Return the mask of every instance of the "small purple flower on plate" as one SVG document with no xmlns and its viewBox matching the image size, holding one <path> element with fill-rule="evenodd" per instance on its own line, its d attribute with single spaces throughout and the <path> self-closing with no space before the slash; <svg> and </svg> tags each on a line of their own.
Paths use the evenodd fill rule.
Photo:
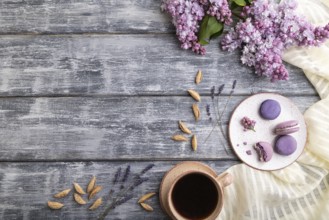
<svg viewBox="0 0 329 220">
<path fill-rule="evenodd" d="M 256 132 L 255 129 L 255 127 L 256 121 L 249 118 L 245 116 L 245 117 L 242 118 L 241 123 L 244 129 L 244 131 L 251 130 L 255 132 Z"/>
</svg>

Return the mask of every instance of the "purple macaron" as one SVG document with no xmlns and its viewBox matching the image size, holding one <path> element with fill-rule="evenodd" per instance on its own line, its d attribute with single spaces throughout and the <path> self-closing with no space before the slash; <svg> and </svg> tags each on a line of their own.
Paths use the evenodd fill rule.
<svg viewBox="0 0 329 220">
<path fill-rule="evenodd" d="M 274 149 L 278 154 L 286 156 L 290 155 L 296 151 L 297 147 L 297 142 L 295 138 L 289 135 L 285 135 L 278 137 L 276 141 Z"/>
<path fill-rule="evenodd" d="M 275 127 L 275 134 L 280 135 L 285 135 L 293 133 L 298 131 L 299 130 L 299 126 L 298 121 L 294 120 L 290 120 L 290 121 L 283 122 L 279 124 Z"/>
<path fill-rule="evenodd" d="M 280 104 L 276 101 L 271 99 L 267 99 L 261 104 L 259 112 L 262 118 L 269 120 L 273 120 L 277 118 L 280 114 L 281 112 L 281 108 Z"/>
<path fill-rule="evenodd" d="M 254 145 L 254 149 L 255 149 L 259 157 L 259 160 L 263 162 L 267 162 L 271 160 L 273 153 L 272 145 L 270 143 L 264 142 L 259 142 Z"/>
</svg>

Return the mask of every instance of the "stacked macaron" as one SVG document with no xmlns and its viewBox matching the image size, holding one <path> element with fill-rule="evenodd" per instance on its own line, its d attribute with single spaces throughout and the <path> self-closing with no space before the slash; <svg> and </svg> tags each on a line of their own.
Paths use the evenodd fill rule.
<svg viewBox="0 0 329 220">
<path fill-rule="evenodd" d="M 275 129 L 275 134 L 279 135 L 276 140 L 275 147 L 275 151 L 280 154 L 283 155 L 287 156 L 292 154 L 293 153 L 294 153 L 297 148 L 297 142 L 293 136 L 289 135 L 290 134 L 299 131 L 299 126 L 298 121 L 294 120 L 290 120 L 290 121 L 283 122 L 277 125 Z"/>
<path fill-rule="evenodd" d="M 275 134 L 280 135 L 286 135 L 299 131 L 299 126 L 298 121 L 294 120 L 290 120 L 290 121 L 283 122 L 279 124 L 275 127 Z"/>
<path fill-rule="evenodd" d="M 275 127 L 274 134 L 278 135 L 275 140 L 275 144 L 274 149 L 275 152 L 281 155 L 286 156 L 290 155 L 296 151 L 297 147 L 297 142 L 295 138 L 288 134 L 291 134 L 298 131 L 299 129 L 298 121 L 294 120 L 288 120 L 290 121 L 283 122 L 279 124 Z M 267 100 L 263 101 L 259 109 L 259 113 L 262 118 L 266 120 L 274 120 L 279 116 L 281 112 L 281 106 L 277 101 L 270 99 Z M 259 156 L 259 160 L 263 162 L 267 162 L 271 160 L 273 153 L 273 148 L 271 144 L 266 142 L 259 142 L 254 145 L 254 148 Z"/>
</svg>

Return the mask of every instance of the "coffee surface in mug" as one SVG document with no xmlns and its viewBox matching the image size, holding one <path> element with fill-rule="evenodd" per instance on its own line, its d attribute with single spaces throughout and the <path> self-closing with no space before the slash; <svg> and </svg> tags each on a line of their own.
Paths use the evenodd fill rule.
<svg viewBox="0 0 329 220">
<path fill-rule="evenodd" d="M 194 220 L 203 219 L 211 215 L 216 208 L 219 198 L 218 194 L 218 190 L 216 186 L 211 179 L 204 175 L 199 173 L 192 173 L 184 176 L 176 182 L 172 192 L 172 201 L 175 208 L 177 212 L 185 218 Z"/>
</svg>

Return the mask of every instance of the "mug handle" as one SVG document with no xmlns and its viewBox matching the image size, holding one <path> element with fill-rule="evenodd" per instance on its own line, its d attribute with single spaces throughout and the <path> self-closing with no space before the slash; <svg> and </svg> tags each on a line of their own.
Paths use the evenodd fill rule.
<svg viewBox="0 0 329 220">
<path fill-rule="evenodd" d="M 230 173 L 224 172 L 226 173 L 223 173 L 217 176 L 216 181 L 223 187 L 225 187 L 229 185 L 233 182 L 233 177 Z"/>
</svg>

